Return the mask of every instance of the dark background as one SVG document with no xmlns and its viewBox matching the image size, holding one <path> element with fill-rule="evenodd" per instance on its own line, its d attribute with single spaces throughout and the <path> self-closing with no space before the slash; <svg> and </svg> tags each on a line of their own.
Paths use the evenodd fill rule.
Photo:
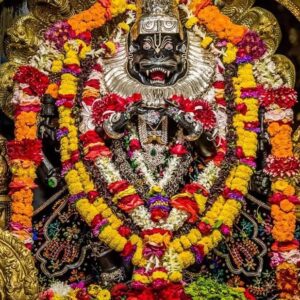
<svg viewBox="0 0 300 300">
<path fill-rule="evenodd" d="M 297 73 L 296 88 L 300 95 L 300 22 L 284 7 L 274 1 L 257 0 L 255 5 L 262 7 L 272 12 L 276 17 L 280 24 L 283 36 L 280 46 L 277 52 L 285 55 L 291 59 L 296 67 Z M 27 0 L 0 0 L 0 62 L 5 62 L 5 54 L 3 48 L 3 41 L 6 29 L 11 25 L 18 16 L 28 13 L 27 4 L 26 5 Z M 298 126 L 300 124 L 300 102 L 295 109 L 295 120 Z M 3 128 L 3 116 L 0 111 L 0 129 Z"/>
</svg>

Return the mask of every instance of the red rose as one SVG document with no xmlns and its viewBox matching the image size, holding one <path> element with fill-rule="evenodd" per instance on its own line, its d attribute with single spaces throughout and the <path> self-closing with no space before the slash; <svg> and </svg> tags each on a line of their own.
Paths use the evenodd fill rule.
<svg viewBox="0 0 300 300">
<path fill-rule="evenodd" d="M 223 81 L 217 81 L 212 85 L 217 89 L 224 89 L 225 87 L 225 82 Z"/>
<path fill-rule="evenodd" d="M 125 245 L 125 246 L 121 254 L 122 257 L 127 257 L 131 255 L 132 255 L 136 248 L 136 246 L 132 244 L 132 243 L 128 241 Z"/>
<path fill-rule="evenodd" d="M 248 289 L 246 289 L 244 293 L 244 296 L 249 300 L 256 300 L 256 297 L 255 297 L 250 293 Z"/>
<path fill-rule="evenodd" d="M 71 159 L 70 159 L 73 164 L 77 163 L 79 161 L 80 155 L 79 150 L 74 150 L 76 151 L 73 151 L 71 155 Z"/>
<path fill-rule="evenodd" d="M 129 185 L 128 181 L 124 180 L 119 180 L 121 181 L 117 181 L 112 183 L 108 186 L 109 191 L 114 194 L 116 194 L 124 190 L 129 187 Z"/>
<path fill-rule="evenodd" d="M 42 300 L 51 300 L 54 296 L 54 291 L 51 289 L 48 290 L 43 292 L 39 294 L 39 299 Z"/>
<path fill-rule="evenodd" d="M 170 284 L 160 292 L 159 295 L 158 299 L 169 300 L 191 300 L 191 298 L 185 294 L 183 286 L 180 284 Z"/>
<path fill-rule="evenodd" d="M 131 229 L 129 227 L 122 225 L 124 226 L 119 227 L 118 231 L 120 234 L 121 235 L 124 237 L 129 237 L 131 233 Z"/>
<path fill-rule="evenodd" d="M 184 188 L 183 189 L 184 192 L 187 192 L 193 194 L 198 192 L 201 188 L 202 187 L 198 184 L 196 183 L 192 183 L 190 184 L 186 184 Z"/>
<path fill-rule="evenodd" d="M 91 223 L 91 227 L 93 228 L 99 224 L 103 219 L 103 217 L 99 214 L 95 216 Z"/>
<path fill-rule="evenodd" d="M 92 79 L 88 80 L 86 83 L 85 81 L 85 86 L 94 87 L 92 88 L 99 89 L 100 87 L 100 82 L 96 79 Z"/>
<path fill-rule="evenodd" d="M 162 235 L 166 234 L 166 233 L 170 235 L 171 237 L 172 233 L 168 230 L 159 228 L 155 228 L 153 229 L 149 229 L 142 231 L 141 235 L 143 236 L 141 237 L 144 237 L 148 235 L 148 236 L 151 235 L 158 233 Z"/>
<path fill-rule="evenodd" d="M 116 300 L 121 300 L 127 294 L 128 290 L 128 286 L 126 284 L 120 283 L 113 286 L 113 288 L 111 290 L 111 296 Z"/>
<path fill-rule="evenodd" d="M 135 208 L 143 204 L 143 202 L 139 195 L 135 194 L 133 195 L 131 195 L 124 197 L 119 201 L 118 206 L 120 209 L 126 212 L 129 212 Z"/>
<path fill-rule="evenodd" d="M 129 293 L 127 298 L 125 299 L 128 300 L 155 300 L 157 299 L 153 293 L 152 289 L 148 288 L 145 288 L 141 293 L 137 291 L 138 292 L 133 292 Z"/>
<path fill-rule="evenodd" d="M 244 158 L 245 156 L 244 152 L 242 147 L 238 146 L 236 148 L 236 154 L 237 158 Z"/>
<path fill-rule="evenodd" d="M 92 96 L 88 96 L 90 97 L 83 97 L 82 99 L 86 105 L 91 106 L 96 99 L 96 97 Z"/>
<path fill-rule="evenodd" d="M 82 145 L 87 146 L 89 144 L 94 143 L 92 144 L 100 142 L 103 143 L 103 141 L 95 131 L 91 130 L 90 130 L 80 136 L 80 141 L 84 144 Z"/>
<path fill-rule="evenodd" d="M 191 223 L 194 223 L 198 218 L 198 210 L 199 210 L 196 202 L 188 197 L 182 197 L 171 201 L 172 208 L 173 207 L 186 212 L 189 214 L 189 218 L 187 221 Z"/>
<path fill-rule="evenodd" d="M 204 222 L 200 222 L 198 225 L 198 228 L 203 235 L 209 235 L 207 234 L 211 233 L 212 229 L 212 226 L 211 225 Z"/>
<path fill-rule="evenodd" d="M 141 94 L 137 93 L 134 94 L 130 97 L 127 98 L 127 102 L 130 103 L 134 103 L 138 102 L 142 100 L 142 98 Z"/>
<path fill-rule="evenodd" d="M 222 106 L 226 107 L 226 100 L 223 98 L 217 98 L 216 101 L 218 105 L 222 105 Z"/>
<path fill-rule="evenodd" d="M 79 34 L 78 37 L 80 39 L 84 41 L 88 44 L 91 42 L 92 36 L 90 31 L 86 31 L 84 32 Z"/>
<path fill-rule="evenodd" d="M 91 299 L 87 292 L 83 290 L 79 290 L 77 294 L 76 295 L 77 299 L 80 300 L 89 300 Z"/>
<path fill-rule="evenodd" d="M 170 148 L 170 153 L 174 155 L 182 156 L 188 153 L 187 149 L 181 144 L 176 144 L 176 145 Z"/>
<path fill-rule="evenodd" d="M 100 194 L 96 191 L 92 191 L 88 192 L 88 198 L 91 203 L 93 203 L 99 195 Z"/>
<path fill-rule="evenodd" d="M 99 72 L 103 72 L 103 69 L 101 65 L 99 64 L 95 64 L 93 67 L 93 69 Z"/>
<path fill-rule="evenodd" d="M 237 105 L 236 108 L 237 111 L 244 115 L 246 114 L 248 109 L 247 108 L 247 107 L 245 103 L 241 103 Z"/>
<path fill-rule="evenodd" d="M 134 139 L 133 138 L 130 142 L 129 147 L 131 151 L 141 150 L 139 149 L 141 149 L 141 145 L 139 141 L 140 140 Z"/>
<path fill-rule="evenodd" d="M 221 162 L 224 160 L 225 154 L 222 152 L 217 152 L 217 153 L 214 157 L 213 159 L 214 163 L 218 166 L 220 166 Z"/>
<path fill-rule="evenodd" d="M 10 160 L 18 159 L 23 160 L 31 160 L 37 165 L 39 165 L 42 160 L 42 144 L 40 140 L 30 140 L 26 139 L 26 140 L 19 141 L 13 140 L 8 142 L 7 145 L 8 155 Z"/>
<path fill-rule="evenodd" d="M 167 218 L 169 214 L 168 211 L 160 209 L 161 208 L 153 208 L 155 209 L 151 209 L 151 219 L 152 221 L 157 222 L 162 219 L 166 219 Z"/>
</svg>

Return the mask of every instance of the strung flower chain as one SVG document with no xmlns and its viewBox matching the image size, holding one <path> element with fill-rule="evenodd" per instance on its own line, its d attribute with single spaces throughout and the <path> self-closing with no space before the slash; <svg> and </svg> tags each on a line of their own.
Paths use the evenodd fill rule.
<svg viewBox="0 0 300 300">
<path fill-rule="evenodd" d="M 24 242 L 27 247 L 31 249 L 32 239 L 32 222 L 33 208 L 32 204 L 33 200 L 33 191 L 36 187 L 35 181 L 36 175 L 36 170 L 42 159 L 41 142 L 38 138 L 37 126 L 39 113 L 41 105 L 40 98 L 44 93 L 49 83 L 47 76 L 31 66 L 21 66 L 18 70 L 13 79 L 17 84 L 13 100 L 15 107 L 15 140 L 8 142 L 8 155 L 10 162 L 10 166 L 12 174 L 12 180 L 9 186 L 10 190 L 10 194 L 12 201 L 12 213 L 10 223 L 10 228 L 11 232 Z"/>
<path fill-rule="evenodd" d="M 299 242 L 295 239 L 296 221 L 296 206 L 300 201 L 296 194 L 295 188 L 292 179 L 299 172 L 300 164 L 299 160 L 293 155 L 292 134 L 292 129 L 291 124 L 293 120 L 293 112 L 291 109 L 297 100 L 297 94 L 293 89 L 285 87 L 281 87 L 276 89 L 265 89 L 262 94 L 261 101 L 262 106 L 266 108 L 265 121 L 268 126 L 268 131 L 272 148 L 271 153 L 267 159 L 267 164 L 264 171 L 272 178 L 272 194 L 269 199 L 271 206 L 271 215 L 274 221 L 272 235 L 275 241 L 272 247 L 272 264 L 276 269 L 277 286 L 281 293 L 281 298 L 288 299 L 299 296 L 297 273 L 296 266 L 300 263 L 299 254 Z M 289 260 L 290 254 L 292 254 L 295 260 Z"/>
</svg>

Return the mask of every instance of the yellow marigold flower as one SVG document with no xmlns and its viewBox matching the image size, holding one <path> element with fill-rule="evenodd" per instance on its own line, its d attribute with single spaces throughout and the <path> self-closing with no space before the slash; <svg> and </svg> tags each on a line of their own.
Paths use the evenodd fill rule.
<svg viewBox="0 0 300 300">
<path fill-rule="evenodd" d="M 99 300 L 109 300 L 111 299 L 111 295 L 109 291 L 106 289 L 101 291 L 100 290 L 99 294 L 98 294 L 96 299 Z"/>
<path fill-rule="evenodd" d="M 171 244 L 171 247 L 178 253 L 183 252 L 184 250 L 179 239 L 177 238 L 173 240 Z"/>
<path fill-rule="evenodd" d="M 110 11 L 113 17 L 117 17 L 116 16 L 125 12 L 127 7 L 127 1 L 125 0 L 111 0 L 110 5 Z"/>
<path fill-rule="evenodd" d="M 207 197 L 206 197 L 201 194 L 196 194 L 196 193 L 193 195 L 195 200 L 197 204 L 199 209 L 199 213 L 202 213 L 205 209 L 205 205 L 207 201 Z"/>
<path fill-rule="evenodd" d="M 102 212 L 102 216 L 105 218 L 109 218 L 112 214 L 113 213 L 111 209 L 109 208 L 108 208 Z"/>
<path fill-rule="evenodd" d="M 116 49 L 116 45 L 115 43 L 111 41 L 108 41 L 104 43 L 105 45 L 108 49 L 111 55 L 114 55 L 116 53 L 117 47 Z"/>
<path fill-rule="evenodd" d="M 192 27 L 198 23 L 198 18 L 194 16 L 194 17 L 189 18 L 185 24 L 185 26 L 187 29 L 191 29 Z"/>
<path fill-rule="evenodd" d="M 107 226 L 100 232 L 99 237 L 99 238 L 104 240 L 107 244 L 108 243 L 112 240 L 113 236 L 113 235 L 115 232 L 116 231 L 112 229 L 111 226 Z"/>
<path fill-rule="evenodd" d="M 95 284 L 91 284 L 90 286 L 89 284 L 88 291 L 89 295 L 93 296 L 97 296 L 99 294 L 102 289 L 100 286 Z"/>
<path fill-rule="evenodd" d="M 202 236 L 200 231 L 198 229 L 194 228 L 193 230 L 192 228 L 188 236 L 191 235 L 192 235 L 198 240 L 200 240 Z"/>
<path fill-rule="evenodd" d="M 163 191 L 161 187 L 159 186 L 158 186 L 154 185 L 156 186 L 152 186 L 149 193 L 151 194 L 156 193 L 162 193 Z"/>
<path fill-rule="evenodd" d="M 132 261 L 133 265 L 139 265 L 142 259 L 142 249 L 139 247 L 138 247 L 134 255 L 133 256 Z"/>
<path fill-rule="evenodd" d="M 227 64 L 229 64 L 235 61 L 236 60 L 237 48 L 238 47 L 236 47 L 231 43 L 229 43 L 228 42 L 226 51 L 223 57 L 223 62 Z"/>
<path fill-rule="evenodd" d="M 126 238 L 125 238 L 121 236 L 120 237 L 118 246 L 113 249 L 118 252 L 119 252 L 123 251 L 124 248 L 126 243 L 127 243 L 127 242 Z"/>
<path fill-rule="evenodd" d="M 120 192 L 113 197 L 113 199 L 112 199 L 114 203 L 115 203 L 119 202 L 117 201 L 123 198 L 124 197 L 136 194 L 136 191 L 134 187 L 133 186 L 129 186 L 128 188 Z"/>
<path fill-rule="evenodd" d="M 191 265 L 195 263 L 195 258 L 193 254 L 189 251 L 185 251 L 179 254 L 179 259 L 183 268 L 186 268 Z"/>
<path fill-rule="evenodd" d="M 206 36 L 201 42 L 201 46 L 206 49 L 206 47 L 207 49 L 209 45 L 213 42 L 213 38 L 209 36 Z"/>
<path fill-rule="evenodd" d="M 92 224 L 91 223 L 95 217 L 97 214 L 98 216 L 98 212 L 96 208 L 92 205 L 90 205 L 89 208 L 89 210 L 87 215 L 85 219 L 88 224 Z"/>
<path fill-rule="evenodd" d="M 53 61 L 51 69 L 52 72 L 55 73 L 61 72 L 61 71 L 63 67 L 63 62 L 59 60 L 54 60 L 56 61 Z"/>
<path fill-rule="evenodd" d="M 172 282 L 178 282 L 182 280 L 182 273 L 178 271 L 176 271 L 172 272 L 169 276 L 169 280 Z"/>
<path fill-rule="evenodd" d="M 127 10 L 129 10 L 136 11 L 137 9 L 136 5 L 134 4 L 128 4 L 127 6 Z"/>
<path fill-rule="evenodd" d="M 140 274 L 134 274 L 133 277 L 133 281 L 138 281 L 142 283 L 147 284 L 151 282 L 148 276 Z"/>
<path fill-rule="evenodd" d="M 158 279 L 162 279 L 166 280 L 168 279 L 168 275 L 164 272 L 160 271 L 154 271 L 152 274 L 152 279 L 154 280 Z"/>
<path fill-rule="evenodd" d="M 184 235 L 180 237 L 180 241 L 184 249 L 189 249 L 192 245 L 188 238 Z"/>
<path fill-rule="evenodd" d="M 128 32 L 130 31 L 130 27 L 127 23 L 123 22 L 122 22 L 118 24 L 118 27 L 122 30 L 127 33 Z"/>
<path fill-rule="evenodd" d="M 137 235 L 133 234 L 130 238 L 131 243 L 135 245 L 135 244 L 139 244 L 143 242 L 142 241 L 141 238 Z"/>
</svg>

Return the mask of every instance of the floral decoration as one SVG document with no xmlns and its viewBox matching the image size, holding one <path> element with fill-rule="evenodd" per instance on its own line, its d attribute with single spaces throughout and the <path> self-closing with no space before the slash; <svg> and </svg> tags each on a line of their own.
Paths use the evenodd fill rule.
<svg viewBox="0 0 300 300">
<path fill-rule="evenodd" d="M 81 282 L 70 286 L 59 282 L 40 294 L 40 299 L 140 299 L 203 299 L 212 294 L 215 283 L 207 279 L 200 278 L 189 286 L 185 286 L 183 271 L 193 265 L 199 265 L 222 240 L 233 237 L 233 226 L 245 204 L 251 178 L 256 168 L 256 160 L 260 128 L 259 109 L 263 109 L 265 121 L 272 148 L 264 172 L 272 178 L 272 193 L 269 198 L 273 223 L 271 233 L 275 241 L 272 246 L 271 263 L 276 270 L 277 285 L 283 299 L 291 299 L 299 295 L 296 266 L 300 261 L 292 258 L 298 253 L 299 243 L 295 237 L 296 225 L 296 207 L 299 203 L 293 179 L 299 171 L 299 159 L 294 156 L 291 136 L 293 115 L 292 108 L 296 101 L 297 96 L 294 90 L 282 85 L 280 79 L 276 78 L 276 86 L 272 88 L 270 75 L 261 73 L 255 63 L 265 57 L 266 46 L 258 34 L 241 25 L 235 24 L 216 7 L 211 0 L 178 1 L 186 16 L 185 27 L 201 39 L 200 46 L 216 55 L 216 72 L 210 91 L 201 99 L 186 99 L 179 95 L 174 95 L 167 101 L 182 113 L 187 114 L 211 137 L 216 146 L 216 152 L 202 168 L 197 167 L 197 174 L 186 181 L 176 193 L 169 194 L 166 189 L 185 159 L 192 155 L 189 144 L 181 136 L 173 140 L 165 150 L 166 163 L 160 175 L 155 177 L 149 169 L 143 155 L 143 148 L 135 128 L 127 128 L 124 134 L 124 149 L 133 172 L 144 179 L 147 193 L 142 195 L 137 186 L 118 169 L 113 149 L 105 132 L 105 122 L 118 114 L 129 111 L 143 100 L 140 94 L 123 97 L 105 89 L 103 57 L 113 57 L 118 51 L 120 38 L 128 33 L 135 18 L 136 6 L 124 0 L 98 1 L 88 9 L 50 27 L 45 34 L 45 40 L 56 48 L 51 53 L 51 74 L 42 72 L 31 66 L 20 67 L 14 78 L 16 85 L 13 101 L 15 105 L 15 139 L 8 144 L 8 152 L 13 178 L 9 188 L 12 201 L 12 213 L 10 230 L 30 248 L 32 227 L 31 223 L 33 194 L 36 169 L 43 158 L 41 143 L 37 133 L 41 97 L 46 95 L 55 100 L 59 115 L 57 137 L 60 143 L 61 172 L 69 191 L 68 200 L 89 226 L 92 234 L 111 249 L 119 253 L 126 264 L 132 263 L 134 269 L 131 283 L 115 285 L 110 292 L 97 285 Z M 93 31 L 121 14 L 126 14 L 126 20 L 120 23 L 108 39 L 103 39 L 95 50 L 92 41 Z M 233 289 L 219 284 L 218 296 L 240 299 L 255 299 L 248 289 Z M 97 170 L 109 198 L 99 188 L 91 170 Z M 90 57 L 94 60 L 87 78 L 83 76 L 84 62 Z M 126 217 L 131 218 L 135 231 L 126 224 Z M 272 65 L 266 59 L 265 65 Z"/>
</svg>

